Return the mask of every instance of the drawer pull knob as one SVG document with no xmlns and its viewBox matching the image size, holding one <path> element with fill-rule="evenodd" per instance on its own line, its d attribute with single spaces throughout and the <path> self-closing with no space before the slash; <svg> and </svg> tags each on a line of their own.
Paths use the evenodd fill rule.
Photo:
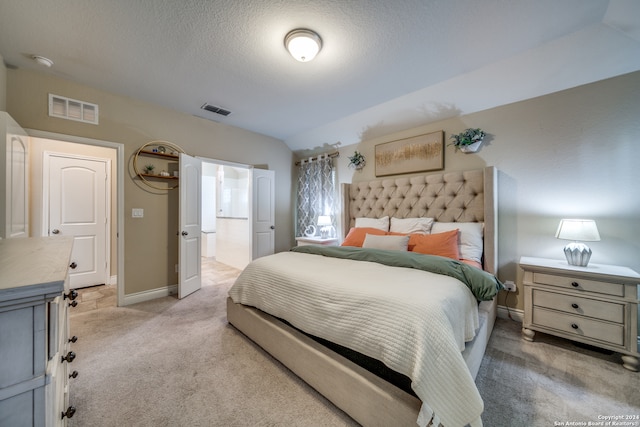
<svg viewBox="0 0 640 427">
<path fill-rule="evenodd" d="M 75 300 L 78 296 L 78 292 L 75 290 L 71 290 L 68 294 L 64 294 L 64 299 L 68 299 L 67 298 L 71 300 Z"/>
<path fill-rule="evenodd" d="M 75 379 L 79 375 L 77 370 L 74 370 L 69 376 L 69 378 L 73 378 Z"/>
<path fill-rule="evenodd" d="M 572 322 L 571 327 L 574 329 L 578 329 L 579 327 L 577 324 L 573 323 Z"/>
<path fill-rule="evenodd" d="M 62 412 L 61 420 L 62 418 L 63 420 L 66 416 L 68 418 L 72 418 L 74 415 L 76 411 L 76 408 L 73 406 L 69 406 L 66 411 Z"/>
<path fill-rule="evenodd" d="M 575 303 L 572 303 L 571 306 L 572 308 L 577 309 L 579 308 L 579 305 Z"/>
<path fill-rule="evenodd" d="M 76 354 L 72 351 L 70 351 L 66 356 L 62 356 L 62 362 L 67 361 L 65 362 L 71 363 L 76 358 Z"/>
<path fill-rule="evenodd" d="M 572 282 L 571 284 L 572 286 L 577 288 L 578 287 L 580 286 L 578 282 Z"/>
<path fill-rule="evenodd" d="M 74 343 L 77 342 L 78 338 L 78 337 L 74 335 L 75 336 L 72 336 L 69 340 L 68 338 L 68 342 Z"/>
</svg>

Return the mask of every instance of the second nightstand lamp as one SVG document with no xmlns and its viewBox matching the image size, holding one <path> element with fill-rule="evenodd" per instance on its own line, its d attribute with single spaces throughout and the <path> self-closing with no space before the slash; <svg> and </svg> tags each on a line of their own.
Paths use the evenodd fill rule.
<svg viewBox="0 0 640 427">
<path fill-rule="evenodd" d="M 590 259 L 592 252 L 590 248 L 581 241 L 600 241 L 600 237 L 598 231 L 595 221 L 583 219 L 562 219 L 556 233 L 556 238 L 560 239 L 573 241 L 565 246 L 564 251 L 567 261 L 570 265 L 586 267 Z"/>
<path fill-rule="evenodd" d="M 317 224 L 320 229 L 321 234 L 321 238 L 325 239 L 329 237 L 333 237 L 331 232 L 333 227 L 332 225 L 331 218 L 330 216 L 325 216 L 323 215 L 318 217 L 318 221 Z"/>
</svg>

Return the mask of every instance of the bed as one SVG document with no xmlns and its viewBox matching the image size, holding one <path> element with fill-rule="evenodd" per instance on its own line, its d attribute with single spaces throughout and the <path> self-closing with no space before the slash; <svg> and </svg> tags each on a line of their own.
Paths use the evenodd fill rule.
<svg viewBox="0 0 640 427">
<path fill-rule="evenodd" d="M 482 401 L 473 382 L 481 363 L 496 317 L 496 297 L 479 302 L 454 274 L 446 276 L 396 265 L 385 265 L 387 251 L 375 249 L 322 248 L 302 247 L 295 250 L 255 260 L 245 269 L 232 289 L 227 302 L 227 316 L 229 322 L 362 425 L 371 426 L 459 425 L 481 425 Z M 495 168 L 489 167 L 479 170 L 450 172 L 346 184 L 341 186 L 342 206 L 341 229 L 347 232 L 355 227 L 357 218 L 435 218 L 436 223 L 481 224 L 483 234 L 481 263 L 485 272 L 456 261 L 445 263 L 466 274 L 492 276 L 496 271 L 497 182 Z M 365 289 L 374 276 L 409 286 L 396 293 L 403 295 L 421 292 L 415 283 L 426 283 L 430 274 L 450 283 L 442 297 L 443 305 L 455 300 L 470 310 L 461 319 L 435 307 L 435 317 L 404 319 L 405 312 L 411 315 L 418 310 L 401 308 L 402 316 L 392 316 L 394 321 L 379 319 L 378 313 L 400 303 L 394 300 L 382 306 L 376 290 L 370 290 L 372 300 Z M 408 391 L 362 367 L 336 348 L 343 346 L 379 360 L 409 377 L 414 392 Z M 440 325 L 453 333 L 432 333 L 426 346 L 436 348 L 412 357 L 414 341 L 423 337 L 422 323 Z M 335 313 L 348 313 L 351 322 L 347 327 L 332 323 Z M 390 347 L 375 333 L 388 328 L 393 335 L 394 347 Z M 352 260 L 366 251 L 382 259 L 383 264 L 370 264 L 370 259 Z M 276 305 L 277 294 L 288 295 L 289 311 Z M 361 300 L 337 287 L 347 281 Z M 373 338 L 344 335 L 353 331 L 362 335 L 372 330 Z M 388 289 L 379 288 L 384 298 L 390 297 Z M 314 306 L 316 300 L 329 302 L 319 307 Z M 317 324 L 325 319 L 331 327 Z M 406 329 L 410 337 L 400 339 Z M 327 252 L 340 252 L 337 258 Z M 352 278 L 345 271 L 357 272 Z"/>
</svg>

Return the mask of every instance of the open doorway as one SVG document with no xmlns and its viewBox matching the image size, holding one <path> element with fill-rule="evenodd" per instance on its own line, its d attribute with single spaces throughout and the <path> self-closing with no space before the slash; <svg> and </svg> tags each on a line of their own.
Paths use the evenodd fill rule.
<svg viewBox="0 0 640 427">
<path fill-rule="evenodd" d="M 201 212 L 202 226 L 202 254 L 203 262 L 209 259 L 214 259 L 219 262 L 238 269 L 244 268 L 251 260 L 251 251 L 252 245 L 250 215 L 250 167 L 246 165 L 235 164 L 209 159 L 203 159 L 202 168 L 202 208 Z"/>
</svg>

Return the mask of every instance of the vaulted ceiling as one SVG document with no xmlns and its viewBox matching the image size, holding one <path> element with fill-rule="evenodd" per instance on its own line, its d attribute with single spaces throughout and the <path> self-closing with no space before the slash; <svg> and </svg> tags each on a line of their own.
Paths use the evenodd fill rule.
<svg viewBox="0 0 640 427">
<path fill-rule="evenodd" d="M 1 0 L 0 5 L 0 53 L 9 67 L 35 69 L 72 81 L 282 139 L 294 151 L 303 155 L 339 141 L 344 145 L 437 120 L 465 114 L 640 70 L 640 2 L 631 0 L 299 0 Z M 313 62 L 299 63 L 286 52 L 282 39 L 295 27 L 315 30 L 322 38 L 323 48 Z M 232 111 L 225 117 L 200 109 L 205 102 Z M 33 62 L 32 55 L 43 55 L 55 63 L 50 69 Z"/>
</svg>

